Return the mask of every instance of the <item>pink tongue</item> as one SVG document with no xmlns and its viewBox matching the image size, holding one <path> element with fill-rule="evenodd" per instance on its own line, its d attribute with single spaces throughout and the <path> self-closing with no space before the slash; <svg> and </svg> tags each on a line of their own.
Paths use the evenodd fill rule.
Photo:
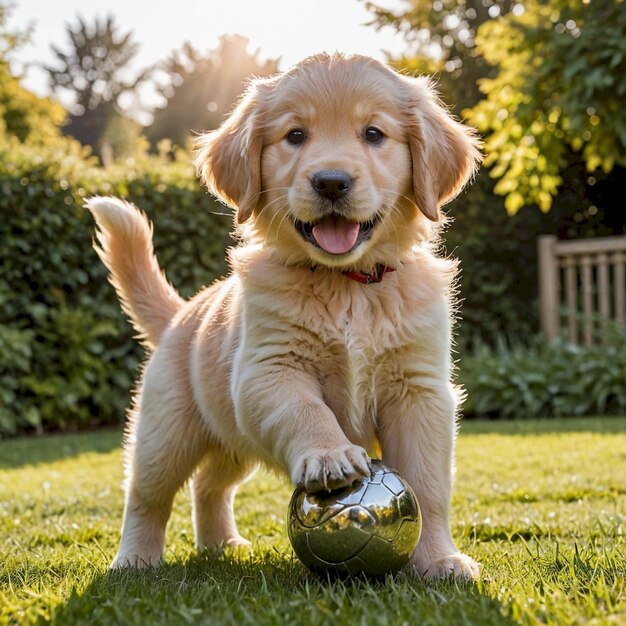
<svg viewBox="0 0 626 626">
<path fill-rule="evenodd" d="M 312 233 L 319 246 L 328 253 L 333 254 L 342 254 L 348 252 L 355 245 L 359 232 L 359 224 L 347 222 L 344 218 L 338 217 L 327 217 L 313 227 Z"/>
</svg>

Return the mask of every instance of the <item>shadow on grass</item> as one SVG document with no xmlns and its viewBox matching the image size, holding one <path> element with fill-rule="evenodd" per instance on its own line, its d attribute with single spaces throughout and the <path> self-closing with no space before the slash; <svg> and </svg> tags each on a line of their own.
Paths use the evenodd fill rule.
<svg viewBox="0 0 626 626">
<path fill-rule="evenodd" d="M 85 624 L 93 625 L 120 624 L 130 625 L 189 624 L 277 625 L 294 624 L 301 626 L 327 624 L 337 625 L 370 624 L 465 624 L 509 626 L 514 624 L 498 601 L 483 593 L 481 584 L 446 581 L 435 583 L 424 583 L 404 572 L 377 580 L 358 579 L 326 580 L 312 575 L 287 554 L 272 552 L 260 556 L 232 557 L 207 554 L 194 557 L 184 564 L 167 564 L 153 570 L 98 573 L 84 591 L 74 592 L 65 604 L 56 608 L 48 619 L 41 619 L 40 624 L 72 625 Z"/>
<path fill-rule="evenodd" d="M 33 437 L 23 437 L 15 439 L 0 441 L 0 469 L 18 468 L 23 466 L 44 464 L 90 452 L 95 453 L 107 453 L 121 446 L 122 436 L 121 428 L 107 428 L 102 430 L 78 433 L 64 434 L 57 434 Z"/>
</svg>

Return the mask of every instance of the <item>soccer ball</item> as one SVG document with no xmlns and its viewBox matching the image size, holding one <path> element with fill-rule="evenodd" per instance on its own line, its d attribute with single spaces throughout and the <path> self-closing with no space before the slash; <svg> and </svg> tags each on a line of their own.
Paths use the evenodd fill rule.
<svg viewBox="0 0 626 626">
<path fill-rule="evenodd" d="M 421 516 L 417 499 L 407 482 L 392 468 L 378 460 L 371 460 L 371 477 L 360 480 L 351 486 L 330 492 L 307 493 L 302 487 L 298 487 L 293 494 L 289 505 L 288 522 L 288 535 L 296 555 L 312 572 L 361 573 L 380 575 L 398 570 L 408 562 L 418 543 L 421 530 Z"/>
</svg>

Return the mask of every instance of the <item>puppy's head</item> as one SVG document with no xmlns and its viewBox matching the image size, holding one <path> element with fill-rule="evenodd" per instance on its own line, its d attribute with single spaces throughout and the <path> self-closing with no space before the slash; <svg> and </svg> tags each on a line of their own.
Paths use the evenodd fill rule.
<svg viewBox="0 0 626 626">
<path fill-rule="evenodd" d="M 358 56 L 320 55 L 308 59 L 283 74 L 272 78 L 253 81 L 235 110 L 219 129 L 200 138 L 196 165 L 209 190 L 235 209 L 238 223 L 243 224 L 249 237 L 276 248 L 288 262 L 318 264 L 341 268 L 370 268 L 379 263 L 393 265 L 400 262 L 415 242 L 426 237 L 428 220 L 439 221 L 439 207 L 456 195 L 475 170 L 479 157 L 476 140 L 469 129 L 453 120 L 437 100 L 427 79 L 405 77 L 370 58 Z"/>
</svg>

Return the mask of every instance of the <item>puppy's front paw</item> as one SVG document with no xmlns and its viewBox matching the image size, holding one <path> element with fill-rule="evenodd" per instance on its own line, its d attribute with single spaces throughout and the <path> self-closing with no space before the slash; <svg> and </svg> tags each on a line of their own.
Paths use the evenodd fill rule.
<svg viewBox="0 0 626 626">
<path fill-rule="evenodd" d="M 440 579 L 452 576 L 458 578 L 468 581 L 473 580 L 477 580 L 480 576 L 482 566 L 467 555 L 457 552 L 436 560 L 426 566 L 414 564 L 416 572 L 425 578 L 434 579 Z"/>
<path fill-rule="evenodd" d="M 369 459 L 365 450 L 359 446 L 347 445 L 336 449 L 314 451 L 302 456 L 291 473 L 292 482 L 298 486 L 303 486 L 307 492 L 311 493 L 323 490 L 332 490 L 351 485 L 356 481 L 370 475 Z"/>
</svg>

